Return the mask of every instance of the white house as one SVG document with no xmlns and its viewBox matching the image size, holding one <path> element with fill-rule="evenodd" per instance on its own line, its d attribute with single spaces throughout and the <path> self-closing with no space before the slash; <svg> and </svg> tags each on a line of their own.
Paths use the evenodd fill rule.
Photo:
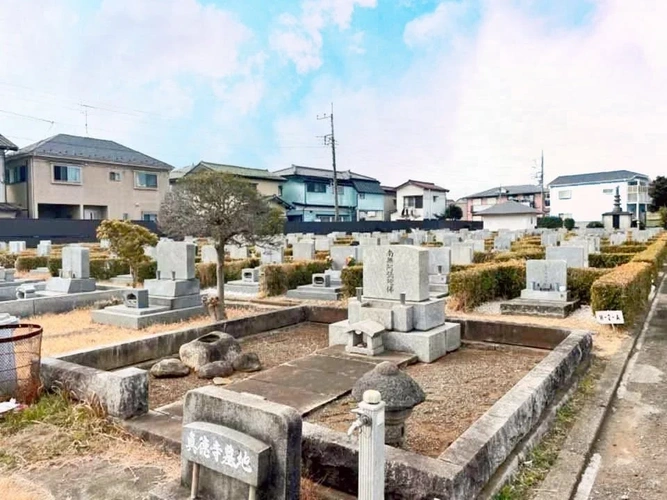
<svg viewBox="0 0 667 500">
<path fill-rule="evenodd" d="M 537 222 L 537 218 L 541 213 L 540 211 L 531 207 L 514 201 L 508 201 L 506 202 L 494 205 L 487 209 L 478 213 L 482 220 L 484 229 L 494 231 L 501 229 L 515 230 L 532 229 L 536 227 Z"/>
<path fill-rule="evenodd" d="M 621 199 L 621 206 L 623 210 L 633 213 L 633 219 L 645 222 L 647 209 L 650 202 L 648 192 L 649 176 L 625 170 L 561 176 L 549 183 L 551 215 L 574 219 L 580 226 L 593 221 L 601 221 L 602 214 L 611 211 L 613 207 L 615 190 L 618 186 Z"/>
<path fill-rule="evenodd" d="M 422 220 L 435 219 L 444 212 L 447 207 L 447 196 L 448 190 L 432 183 L 412 180 L 409 180 L 396 188 L 396 207 L 397 211 L 391 214 L 391 220 Z"/>
</svg>

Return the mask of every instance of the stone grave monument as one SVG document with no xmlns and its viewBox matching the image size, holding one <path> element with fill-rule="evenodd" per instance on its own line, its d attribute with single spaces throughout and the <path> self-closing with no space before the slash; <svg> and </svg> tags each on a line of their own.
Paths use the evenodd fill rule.
<svg viewBox="0 0 667 500">
<path fill-rule="evenodd" d="M 144 281 L 144 290 L 130 290 L 125 295 L 124 304 L 91 311 L 91 315 L 94 322 L 138 329 L 156 323 L 167 323 L 187 319 L 205 313 L 201 300 L 199 280 L 195 278 L 195 255 L 196 245 L 188 242 L 162 241 L 157 244 L 157 278 Z"/>
<path fill-rule="evenodd" d="M 431 362 L 460 347 L 460 325 L 445 322 L 445 299 L 429 297 L 429 250 L 413 246 L 392 245 L 365 247 L 363 290 L 358 290 L 357 297 L 348 301 L 348 319 L 329 326 L 329 344 L 363 348 L 371 330 L 369 321 L 375 323 L 376 328 L 382 328 L 384 332 L 374 332 L 373 339 L 380 337 L 383 349 L 415 353 L 422 362 Z M 373 340 L 373 350 L 379 349 L 379 341 Z"/>
<path fill-rule="evenodd" d="M 39 292 L 40 295 L 69 294 L 74 293 L 91 292 L 96 290 L 95 280 L 90 277 L 90 253 L 88 248 L 77 246 L 67 246 L 62 248 L 62 266 L 59 277 L 50 278 L 46 283 L 45 292 Z"/>
<path fill-rule="evenodd" d="M 211 263 L 217 264 L 218 259 L 217 255 L 217 251 L 214 245 L 203 245 L 200 250 L 201 256 L 201 262 L 206 264 Z"/>
<path fill-rule="evenodd" d="M 571 245 L 556 247 L 546 247 L 546 260 L 550 261 L 553 260 L 565 260 L 568 268 L 584 268 L 589 267 L 588 262 L 588 244 L 585 242 L 586 246 L 577 246 Z"/>
<path fill-rule="evenodd" d="M 501 314 L 514 314 L 566 318 L 578 305 L 578 301 L 570 300 L 569 293 L 567 289 L 567 262 L 563 260 L 527 260 L 526 265 L 526 288 L 522 290 L 520 297 L 501 304 Z"/>
<path fill-rule="evenodd" d="M 448 281 L 451 268 L 451 249 L 446 247 L 428 248 L 429 256 L 429 264 L 428 268 L 429 278 L 429 292 L 433 298 L 440 298 L 448 295 Z"/>
<path fill-rule="evenodd" d="M 246 268 L 242 269 L 240 280 L 235 280 L 225 283 L 225 294 L 250 295 L 257 295 L 260 291 L 260 267 L 255 268 Z"/>
<path fill-rule="evenodd" d="M 298 242 L 293 244 L 292 249 L 292 261 L 307 260 L 313 260 L 315 256 L 315 244 L 314 240 L 302 240 Z"/>
<path fill-rule="evenodd" d="M 464 244 L 451 244 L 451 265 L 469 265 L 473 263 L 474 251 L 472 246 Z"/>
<path fill-rule="evenodd" d="M 286 296 L 292 298 L 310 300 L 335 301 L 340 300 L 342 294 L 341 271 L 332 270 L 328 270 L 323 273 L 316 273 L 312 275 L 312 281 L 310 285 L 306 285 L 298 286 L 296 289 L 288 290 Z"/>
</svg>

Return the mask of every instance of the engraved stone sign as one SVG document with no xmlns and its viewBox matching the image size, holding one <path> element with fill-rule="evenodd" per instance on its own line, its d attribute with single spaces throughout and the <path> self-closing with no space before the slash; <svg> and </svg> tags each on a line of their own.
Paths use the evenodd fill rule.
<svg viewBox="0 0 667 500">
<path fill-rule="evenodd" d="M 405 293 L 406 301 L 423 301 L 429 298 L 428 276 L 429 250 L 413 246 L 389 245 L 387 246 L 368 246 L 364 248 L 364 263 L 363 292 L 365 297 L 370 298 L 400 300 L 401 293 Z"/>
<path fill-rule="evenodd" d="M 182 445 L 181 455 L 183 459 L 196 463 L 249 485 L 256 487 L 261 485 L 267 477 L 270 470 L 271 448 L 270 446 L 250 436 L 224 426 L 203 422 L 195 421 L 183 426 Z"/>
</svg>

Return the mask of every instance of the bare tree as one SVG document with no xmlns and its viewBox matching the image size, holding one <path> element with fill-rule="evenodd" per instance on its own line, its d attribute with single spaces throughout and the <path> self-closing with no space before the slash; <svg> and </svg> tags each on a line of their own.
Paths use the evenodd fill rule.
<svg viewBox="0 0 667 500">
<path fill-rule="evenodd" d="M 227 173 L 205 172 L 182 177 L 166 196 L 161 206 L 158 218 L 158 225 L 165 233 L 175 237 L 183 237 L 187 235 L 212 238 L 216 249 L 218 262 L 216 272 L 217 277 L 218 311 L 220 318 L 226 318 L 224 289 L 225 245 L 259 244 L 269 242 L 274 236 L 282 231 L 283 219 L 279 210 L 270 206 L 268 202 L 257 190 L 255 186 L 244 179 Z"/>
</svg>

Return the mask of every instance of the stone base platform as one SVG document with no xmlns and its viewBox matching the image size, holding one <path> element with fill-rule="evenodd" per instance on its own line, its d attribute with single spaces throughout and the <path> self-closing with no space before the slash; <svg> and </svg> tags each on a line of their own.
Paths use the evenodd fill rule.
<svg viewBox="0 0 667 500">
<path fill-rule="evenodd" d="M 288 291 L 286 295 L 288 298 L 292 298 L 306 300 L 312 300 L 335 301 L 340 300 L 342 293 L 342 286 L 335 286 L 325 287 L 309 285 L 304 285 Z"/>
<path fill-rule="evenodd" d="M 518 298 L 510 301 L 504 302 L 500 305 L 502 315 L 520 315 L 561 318 L 565 318 L 579 307 L 579 301 L 553 301 L 535 300 Z"/>
<path fill-rule="evenodd" d="M 131 286 L 133 281 L 132 279 L 132 275 L 130 274 L 122 274 L 124 275 L 120 275 L 110 278 L 110 282 L 116 285 L 123 286 Z"/>
<path fill-rule="evenodd" d="M 53 277 L 46 282 L 46 291 L 64 294 L 78 293 L 91 292 L 96 290 L 96 283 L 95 279 L 89 278 L 67 278 Z"/>
<path fill-rule="evenodd" d="M 429 363 L 435 361 L 447 353 L 459 349 L 461 342 L 461 325 L 457 323 L 446 323 L 426 331 L 413 330 L 409 332 L 387 331 L 383 333 L 383 340 L 385 348 L 389 350 L 414 353 L 420 362 Z M 349 319 L 329 325 L 329 346 L 348 344 Z"/>
<path fill-rule="evenodd" d="M 260 293 L 260 287 L 259 283 L 253 283 L 247 282 L 240 280 L 236 280 L 228 282 L 224 286 L 225 294 L 257 295 Z"/>
<path fill-rule="evenodd" d="M 123 305 L 108 307 L 104 309 L 91 311 L 92 322 L 134 329 L 141 329 L 157 323 L 171 323 L 180 321 L 205 314 L 205 310 L 202 305 L 180 309 L 170 310 L 162 306 L 150 306 L 144 309 L 130 308 Z"/>
<path fill-rule="evenodd" d="M 449 296 L 449 284 L 435 284 L 431 283 L 429 286 L 429 294 L 431 298 L 441 298 Z"/>
</svg>

